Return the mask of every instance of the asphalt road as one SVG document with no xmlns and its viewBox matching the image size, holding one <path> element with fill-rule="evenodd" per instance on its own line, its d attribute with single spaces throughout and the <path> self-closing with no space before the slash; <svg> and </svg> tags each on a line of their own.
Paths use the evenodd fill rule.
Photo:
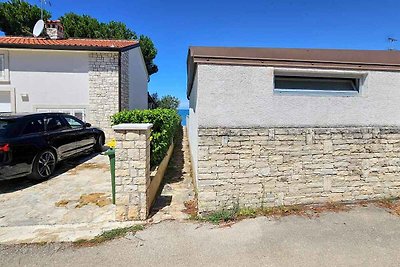
<svg viewBox="0 0 400 267">
<path fill-rule="evenodd" d="M 276 219 L 262 217 L 245 220 L 228 227 L 220 227 L 207 224 L 187 223 L 168 221 L 153 225 L 138 233 L 93 247 L 76 247 L 66 244 L 11 246 L 0 246 L 0 266 L 193 266 L 400 266 L 400 218 L 376 207 L 358 207 L 348 212 L 328 213 L 312 219 L 294 216 Z"/>
</svg>

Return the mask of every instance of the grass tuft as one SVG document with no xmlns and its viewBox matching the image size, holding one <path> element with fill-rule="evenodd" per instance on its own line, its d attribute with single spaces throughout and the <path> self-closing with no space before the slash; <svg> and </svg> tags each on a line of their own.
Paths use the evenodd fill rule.
<svg viewBox="0 0 400 267">
<path fill-rule="evenodd" d="M 293 215 L 308 217 L 318 216 L 324 212 L 331 212 L 348 211 L 350 207 L 340 203 L 326 203 L 322 205 L 294 205 L 286 206 L 264 207 L 254 209 L 252 208 L 238 208 L 230 210 L 222 210 L 211 213 L 201 216 L 192 216 L 191 219 L 208 222 L 215 224 L 220 224 L 224 223 L 237 221 L 242 220 L 248 218 L 254 218 L 258 216 L 277 217 L 277 218 L 282 217 Z"/>
<path fill-rule="evenodd" d="M 236 219 L 236 212 L 231 210 L 221 210 L 210 214 L 203 217 L 203 220 L 214 224 L 219 224 L 219 223 L 232 221 Z"/>
<path fill-rule="evenodd" d="M 135 233 L 144 229 L 144 225 L 136 225 L 128 227 L 114 229 L 107 231 L 106 231 L 90 240 L 79 240 L 75 242 L 74 243 L 79 246 L 92 246 L 124 236 L 128 234 L 129 233 Z"/>
</svg>

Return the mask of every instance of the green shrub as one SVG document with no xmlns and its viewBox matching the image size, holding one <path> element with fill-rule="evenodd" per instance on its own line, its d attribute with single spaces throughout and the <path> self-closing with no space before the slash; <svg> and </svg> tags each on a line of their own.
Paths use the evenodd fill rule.
<svg viewBox="0 0 400 267">
<path fill-rule="evenodd" d="M 115 125 L 125 123 L 151 123 L 153 124 L 150 142 L 151 150 L 151 166 L 155 166 L 159 164 L 165 156 L 180 125 L 181 120 L 176 110 L 168 109 L 154 109 L 152 110 L 128 110 L 122 111 L 112 116 L 112 124 Z"/>
</svg>

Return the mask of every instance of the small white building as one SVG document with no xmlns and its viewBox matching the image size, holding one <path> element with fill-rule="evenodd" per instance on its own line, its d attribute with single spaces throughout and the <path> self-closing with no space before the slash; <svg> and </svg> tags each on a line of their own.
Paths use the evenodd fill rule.
<svg viewBox="0 0 400 267">
<path fill-rule="evenodd" d="M 62 112 L 69 113 L 104 129 L 107 133 L 111 133 L 110 116 L 123 109 L 148 109 L 148 97 L 147 86 L 149 77 L 138 41 L 132 40 L 64 39 L 57 38 L 56 33 L 62 38 L 62 27 L 57 27 L 57 20 L 51 24 L 46 24 L 51 39 L 23 37 L 0 37 L 0 112 Z"/>
<path fill-rule="evenodd" d="M 304 49 L 237 48 L 215 47 L 190 47 L 188 57 L 188 89 L 187 94 L 190 104 L 188 127 L 192 164 L 196 178 L 200 213 L 238 206 L 254 207 L 335 201 L 352 201 L 400 196 L 400 51 L 379 51 Z"/>
</svg>

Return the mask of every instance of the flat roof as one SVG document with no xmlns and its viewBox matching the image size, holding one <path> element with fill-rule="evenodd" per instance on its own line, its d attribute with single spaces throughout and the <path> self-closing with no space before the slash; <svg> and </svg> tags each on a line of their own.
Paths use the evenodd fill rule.
<svg viewBox="0 0 400 267">
<path fill-rule="evenodd" d="M 400 52 L 395 50 L 356 50 L 334 49 L 309 49 L 275 48 L 253 48 L 231 47 L 203 47 L 193 46 L 189 48 L 187 62 L 188 85 L 187 94 L 189 99 L 197 64 L 235 65 L 252 66 L 290 67 L 295 68 L 309 68 L 351 70 L 397 71 L 400 71 Z"/>
<path fill-rule="evenodd" d="M 4 36 L 0 38 L 0 48 L 10 48 L 33 49 L 41 49 L 64 50 L 72 50 L 95 51 L 123 51 L 131 49 L 139 46 L 139 42 L 136 40 L 117 40 L 95 39 L 77 39 L 73 38 L 65 39 L 50 39 L 44 38 L 26 37 L 22 37 Z"/>
</svg>

